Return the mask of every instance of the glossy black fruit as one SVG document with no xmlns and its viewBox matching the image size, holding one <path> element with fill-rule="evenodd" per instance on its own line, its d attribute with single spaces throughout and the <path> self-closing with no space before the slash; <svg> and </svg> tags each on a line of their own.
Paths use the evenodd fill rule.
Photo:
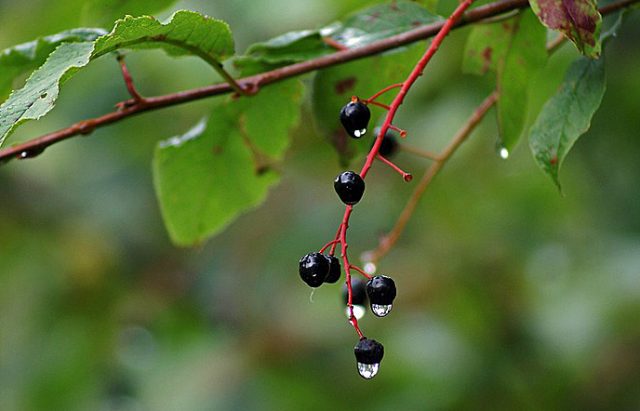
<svg viewBox="0 0 640 411">
<path fill-rule="evenodd" d="M 354 352 L 357 362 L 361 364 L 379 364 L 383 358 L 384 352 L 384 348 L 382 344 L 372 339 L 362 338 L 354 348 Z"/>
<path fill-rule="evenodd" d="M 399 145 L 398 141 L 395 135 L 391 131 L 387 131 L 384 136 L 380 147 L 378 153 L 384 157 L 389 158 L 391 157 L 398 151 Z M 378 131 L 375 132 L 377 137 Z"/>
<path fill-rule="evenodd" d="M 369 108 L 356 97 L 354 97 L 351 101 L 342 108 L 340 114 L 340 120 L 349 135 L 355 138 L 360 138 L 366 133 L 369 120 L 371 116 Z"/>
<path fill-rule="evenodd" d="M 396 296 L 396 287 L 394 281 L 389 277 L 381 275 L 371 278 L 367 283 L 366 290 L 369 300 L 372 305 L 391 305 Z"/>
<path fill-rule="evenodd" d="M 325 256 L 329 264 L 329 271 L 327 276 L 323 282 L 330 283 L 336 283 L 340 279 L 341 271 L 341 266 L 339 260 L 334 256 Z"/>
<path fill-rule="evenodd" d="M 384 354 L 384 350 L 383 345 L 372 339 L 362 338 L 355 347 L 354 351 L 357 362 L 357 368 L 360 375 L 366 379 L 371 379 L 378 373 L 380 364 Z"/>
<path fill-rule="evenodd" d="M 343 202 L 348 205 L 353 205 L 359 202 L 364 193 L 365 185 L 364 181 L 360 176 L 360 175 L 352 171 L 345 171 L 336 177 L 334 184 L 335 191 Z"/>
<path fill-rule="evenodd" d="M 352 292 L 352 305 L 366 306 L 367 302 L 366 283 L 361 280 L 356 278 L 352 278 L 351 282 Z M 348 289 L 345 283 L 342 288 L 342 294 L 344 306 L 348 304 Z"/>
<path fill-rule="evenodd" d="M 312 252 L 301 258 L 299 262 L 299 272 L 300 276 L 305 283 L 311 287 L 319 287 L 324 282 L 328 275 L 330 266 L 328 260 L 323 254 L 316 252 Z"/>
</svg>

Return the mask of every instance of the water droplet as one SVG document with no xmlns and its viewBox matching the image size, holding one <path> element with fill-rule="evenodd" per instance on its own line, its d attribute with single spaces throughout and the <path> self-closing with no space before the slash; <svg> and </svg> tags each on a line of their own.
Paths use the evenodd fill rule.
<svg viewBox="0 0 640 411">
<path fill-rule="evenodd" d="M 378 372 L 380 363 L 368 364 L 366 364 L 358 362 L 357 365 L 358 371 L 361 376 L 366 379 L 370 379 L 374 377 Z"/>
<path fill-rule="evenodd" d="M 359 320 L 364 316 L 366 312 L 366 308 L 364 306 L 360 305 L 353 305 L 353 314 L 357 320 Z M 347 318 L 350 318 L 351 312 L 349 308 L 350 307 L 346 307 L 345 312 Z"/>
<path fill-rule="evenodd" d="M 499 150 L 499 156 L 503 159 L 507 159 L 509 156 L 509 152 L 505 147 L 501 147 Z"/>
<path fill-rule="evenodd" d="M 364 129 L 354 131 L 354 135 L 356 138 L 360 138 L 361 136 L 365 135 L 365 134 L 367 130 L 366 128 L 362 128 Z"/>
<path fill-rule="evenodd" d="M 34 149 L 25 150 L 20 152 L 17 156 L 18 159 L 26 159 L 33 158 L 41 154 L 44 150 L 44 148 L 32 148 Z"/>
<path fill-rule="evenodd" d="M 379 317 L 383 317 L 387 315 L 388 315 L 392 308 L 392 304 L 386 305 L 371 304 L 371 309 L 374 314 Z"/>
<path fill-rule="evenodd" d="M 376 273 L 377 268 L 376 264 L 372 262 L 369 262 L 364 265 L 363 269 L 367 274 L 372 275 Z"/>
</svg>

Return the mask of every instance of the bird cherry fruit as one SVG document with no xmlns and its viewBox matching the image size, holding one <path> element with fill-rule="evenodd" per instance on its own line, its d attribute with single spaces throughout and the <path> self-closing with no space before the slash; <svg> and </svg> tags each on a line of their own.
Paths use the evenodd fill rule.
<svg viewBox="0 0 640 411">
<path fill-rule="evenodd" d="M 345 171 L 336 177 L 334 184 L 335 190 L 342 202 L 348 205 L 355 205 L 360 201 L 364 193 L 365 183 L 361 176 L 353 171 Z"/>
<path fill-rule="evenodd" d="M 300 259 L 299 264 L 299 272 L 300 276 L 305 283 L 311 287 L 315 288 L 321 286 L 329 274 L 330 265 L 328 260 L 325 255 L 317 252 L 313 252 L 307 254 Z"/>
<path fill-rule="evenodd" d="M 367 282 L 366 291 L 371 305 L 371 309 L 374 314 L 379 317 L 385 317 L 391 310 L 393 301 L 396 296 L 396 289 L 394 281 L 389 277 L 383 275 L 379 275 L 372 278 Z"/>
<path fill-rule="evenodd" d="M 362 338 L 354 348 L 354 353 L 356 358 L 358 371 L 361 376 L 366 379 L 371 379 L 376 375 L 379 369 L 379 366 L 384 354 L 384 348 L 382 344 L 372 339 Z"/>
<path fill-rule="evenodd" d="M 371 114 L 369 108 L 359 98 L 354 96 L 351 101 L 344 106 L 343 107 L 340 112 L 340 119 L 342 124 L 347 132 L 351 137 L 358 138 L 362 137 L 366 133 L 369 120 L 370 120 Z"/>
<path fill-rule="evenodd" d="M 341 271 L 341 266 L 338 258 L 334 256 L 330 255 L 331 256 L 325 256 L 329 264 L 329 271 L 327 276 L 324 281 L 326 283 L 336 283 L 340 279 Z"/>
<path fill-rule="evenodd" d="M 392 157 L 399 149 L 399 144 L 397 139 L 395 135 L 388 129 L 384 136 L 381 144 L 379 148 L 378 153 L 382 156 L 388 158 Z M 380 129 L 377 127 L 375 131 L 374 129 L 374 133 L 377 137 Z M 372 145 L 375 144 L 375 138 Z"/>
</svg>

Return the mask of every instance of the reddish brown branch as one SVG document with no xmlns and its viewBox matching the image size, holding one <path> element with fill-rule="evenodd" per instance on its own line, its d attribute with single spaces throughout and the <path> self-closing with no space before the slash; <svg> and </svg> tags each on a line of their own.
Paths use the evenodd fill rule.
<svg viewBox="0 0 640 411">
<path fill-rule="evenodd" d="M 377 248 L 369 252 L 363 253 L 363 259 L 369 262 L 376 262 L 390 250 L 394 246 L 416 208 L 424 192 L 430 184 L 433 179 L 451 156 L 468 137 L 475 128 L 481 121 L 490 108 L 495 104 L 498 94 L 494 92 L 487 97 L 468 119 L 462 127 L 425 172 L 397 220 L 393 228 L 381 239 Z"/>
<path fill-rule="evenodd" d="M 267 72 L 237 80 L 234 84 L 222 83 L 160 96 L 145 98 L 145 105 L 135 105 L 135 99 L 119 102 L 116 106 L 126 108 L 96 118 L 84 120 L 68 127 L 10 147 L 0 149 L 0 163 L 16 158 L 28 158 L 34 156 L 25 156 L 24 153 L 42 153 L 48 146 L 72 137 L 89 133 L 93 130 L 150 110 L 155 110 L 232 92 L 239 88 L 247 94 L 254 94 L 263 86 L 320 69 L 337 65 L 377 54 L 434 36 L 443 26 L 445 22 L 436 22 L 404 33 L 371 43 L 366 46 L 338 51 L 330 55 L 287 66 Z M 500 15 L 507 12 L 528 7 L 528 0 L 501 0 L 468 11 L 456 24 L 455 28 Z M 621 0 L 600 8 L 601 15 L 608 14 L 640 2 L 640 0 Z"/>
<path fill-rule="evenodd" d="M 145 99 L 140 95 L 135 87 L 132 77 L 128 69 L 124 60 L 124 56 L 119 54 L 118 60 L 126 87 L 129 93 L 133 99 L 135 104 L 143 104 Z"/>
<path fill-rule="evenodd" d="M 133 99 L 119 103 L 118 106 L 126 108 L 99 117 L 82 121 L 71 126 L 5 149 L 0 149 L 0 162 L 20 157 L 22 152 L 41 152 L 50 145 L 84 133 L 79 130 L 84 129 L 93 130 L 144 112 L 172 106 L 235 91 L 229 83 L 218 84 L 154 97 L 146 97 L 144 105 L 136 105 Z M 357 48 L 342 50 L 326 56 L 287 66 L 267 72 L 237 80 L 237 84 L 244 90 L 257 91 L 263 86 L 320 69 L 337 65 L 373 55 L 431 37 L 441 29 L 445 22 L 437 22 Z M 528 7 L 528 0 L 503 0 L 473 9 L 466 13 L 456 25 L 460 26 L 465 25 L 513 10 Z"/>
</svg>

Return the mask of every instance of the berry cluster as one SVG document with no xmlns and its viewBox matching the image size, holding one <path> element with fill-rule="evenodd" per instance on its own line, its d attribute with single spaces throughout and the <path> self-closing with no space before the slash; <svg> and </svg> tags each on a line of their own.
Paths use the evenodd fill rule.
<svg viewBox="0 0 640 411">
<path fill-rule="evenodd" d="M 404 181 L 408 182 L 412 180 L 412 175 L 407 173 L 387 158 L 397 150 L 398 145 L 394 138 L 386 138 L 388 130 L 397 131 L 402 138 L 406 137 L 406 132 L 392 124 L 396 113 L 408 91 L 423 73 L 426 66 L 438 49 L 449 32 L 462 17 L 466 9 L 472 4 L 473 0 L 462 0 L 443 24 L 425 52 L 402 83 L 392 84 L 382 89 L 365 101 L 355 97 L 340 110 L 340 120 L 346 131 L 351 137 L 359 139 L 366 133 L 371 114 L 367 105 L 372 104 L 388 111 L 360 172 L 346 171 L 339 175 L 333 184 L 339 197 L 346 205 L 342 221 L 334 239 L 321 248 L 318 253 L 311 253 L 301 259 L 300 266 L 300 274 L 304 281 L 319 286 L 329 277 L 329 259 L 334 256 L 336 247 L 340 244 L 347 294 L 346 302 L 349 321 L 357 333 L 360 339 L 354 350 L 359 374 L 366 379 L 372 378 L 377 374 L 384 352 L 383 345 L 374 340 L 366 338 L 359 327 L 354 303 L 364 303 L 360 285 L 352 282 L 351 270 L 358 272 L 369 280 L 364 288 L 373 313 L 378 316 L 385 316 L 390 312 L 396 293 L 395 281 L 386 276 L 372 276 L 365 271 L 349 263 L 347 237 L 347 230 L 353 208 L 362 198 L 365 188 L 364 179 L 376 160 L 385 164 L 401 175 Z M 395 88 L 400 88 L 389 105 L 375 101 L 379 96 Z M 330 247 L 327 257 L 322 254 Z M 372 261 L 369 267 L 374 267 L 371 271 L 375 271 L 375 267 Z"/>
<path fill-rule="evenodd" d="M 334 239 L 317 252 L 311 252 L 302 257 L 299 262 L 299 273 L 302 280 L 310 287 L 316 288 L 325 283 L 335 283 L 340 279 L 342 267 L 338 258 L 334 255 L 338 244 L 342 247 L 341 257 L 343 261 L 346 279 L 343 289 L 343 299 L 346 306 L 346 314 L 361 339 L 354 349 L 359 374 L 366 379 L 372 378 L 377 374 L 384 352 L 383 345 L 372 339 L 366 338 L 361 331 L 357 321 L 365 314 L 367 304 L 375 316 L 384 317 L 391 311 L 396 294 L 396 285 L 390 277 L 382 275 L 373 276 L 357 266 L 350 264 L 346 252 L 347 247 L 346 236 L 349 216 L 354 205 L 360 202 L 364 194 L 365 188 L 364 176 L 366 168 L 362 172 L 344 171 L 335 178 L 334 188 L 339 198 L 346 206 L 345 216 Z M 367 104 L 373 102 L 375 96 L 368 100 L 361 100 L 356 96 L 340 110 L 340 120 L 346 131 L 352 138 L 360 139 L 366 132 L 371 115 Z M 396 153 L 399 144 L 391 133 L 385 132 L 383 136 L 378 135 L 379 143 L 375 140 L 369 155 L 374 156 L 401 173 L 407 182 L 411 177 L 385 158 Z M 367 280 L 367 282 L 350 277 L 352 270 L 362 274 Z M 404 136 L 403 130 L 390 127 L 399 131 Z M 377 129 L 376 134 L 382 134 Z"/>
</svg>

